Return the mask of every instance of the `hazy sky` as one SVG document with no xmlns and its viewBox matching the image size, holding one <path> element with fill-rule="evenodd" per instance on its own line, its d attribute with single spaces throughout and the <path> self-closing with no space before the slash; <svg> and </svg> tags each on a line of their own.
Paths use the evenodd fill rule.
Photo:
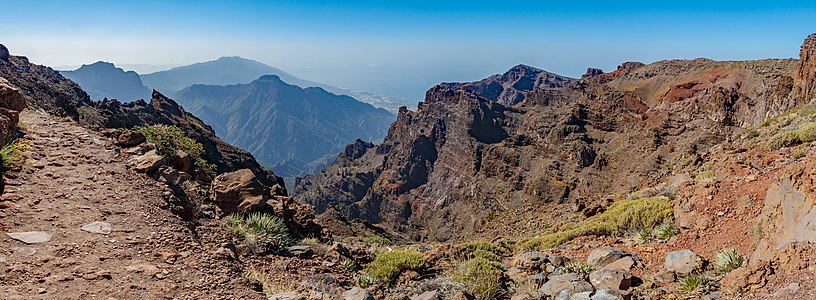
<svg viewBox="0 0 816 300">
<path fill-rule="evenodd" d="M 816 31 L 816 3 L 812 1 L 676 1 L 630 1 L 623 4 L 606 1 L 293 1 L 30 1 L 0 0 L 4 12 L 0 22 L 0 43 L 6 44 L 14 54 L 26 55 L 34 62 L 64 69 L 103 60 L 140 72 L 149 72 L 169 67 L 235 55 L 255 59 L 282 69 L 305 79 L 415 100 L 421 99 L 428 88 L 441 81 L 467 81 L 480 79 L 521 63 L 577 78 L 590 66 L 611 70 L 624 61 L 650 62 L 663 59 L 704 57 L 721 60 L 796 57 L 804 36 Z"/>
</svg>

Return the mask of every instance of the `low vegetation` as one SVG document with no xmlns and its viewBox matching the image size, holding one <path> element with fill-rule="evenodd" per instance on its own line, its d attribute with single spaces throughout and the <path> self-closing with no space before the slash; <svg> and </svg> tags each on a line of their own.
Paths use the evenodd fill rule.
<svg viewBox="0 0 816 300">
<path fill-rule="evenodd" d="M 315 255 L 323 257 L 329 250 L 329 245 L 322 243 L 318 238 L 312 237 L 308 237 L 303 239 L 299 243 L 300 245 L 309 246 L 313 250 Z"/>
<path fill-rule="evenodd" d="M 676 232 L 676 228 L 673 222 L 669 221 L 665 221 L 654 228 L 653 232 L 653 236 L 659 240 L 663 240 L 663 241 L 667 240 L 673 236 L 674 236 Z"/>
<path fill-rule="evenodd" d="M 648 198 L 627 200 L 621 200 L 615 203 L 602 213 L 588 218 L 582 221 L 563 225 L 560 231 L 542 236 L 521 241 L 519 247 L 525 249 L 538 249 L 542 250 L 555 247 L 582 236 L 620 236 L 632 231 L 653 228 L 659 224 L 672 221 L 673 215 L 673 204 L 671 200 L 665 197 Z"/>
<path fill-rule="evenodd" d="M 415 251 L 389 251 L 378 254 L 374 260 L 366 266 L 366 271 L 370 277 L 375 278 L 378 282 L 382 282 L 388 285 L 392 284 L 402 272 L 410 270 L 419 270 L 425 265 L 425 258 L 423 254 Z"/>
<path fill-rule="evenodd" d="M 496 299 L 498 294 L 502 291 L 504 283 L 504 267 L 500 262 L 484 257 L 475 257 L 459 264 L 453 272 L 451 278 L 455 282 L 462 283 L 466 285 L 467 290 L 477 299 Z"/>
<path fill-rule="evenodd" d="M 816 140 L 816 122 L 810 122 L 801 126 L 800 129 L 781 132 L 774 135 L 767 141 L 767 144 L 770 149 L 775 150 L 804 143 L 808 143 Z"/>
<path fill-rule="evenodd" d="M 594 267 L 590 264 L 584 262 L 578 261 L 574 261 L 566 264 L 558 270 L 558 273 L 561 274 L 576 273 L 581 276 L 586 278 L 594 271 Z"/>
<path fill-rule="evenodd" d="M 698 291 L 706 288 L 709 284 L 709 279 L 703 275 L 693 274 L 682 278 L 679 282 L 679 290 L 685 292 L 690 293 Z"/>
<path fill-rule="evenodd" d="M 351 259 L 347 259 L 343 261 L 340 264 L 343 268 L 349 271 L 353 271 L 357 269 L 357 265 L 355 261 Z"/>
<path fill-rule="evenodd" d="M 18 170 L 23 167 L 27 159 L 30 148 L 30 140 L 16 139 L 5 145 L 0 151 L 0 160 L 2 171 L 13 170 Z"/>
<path fill-rule="evenodd" d="M 391 240 L 385 237 L 377 235 L 370 235 L 372 236 L 368 236 L 361 239 L 364 243 L 372 245 L 377 245 L 386 246 L 394 244 Z"/>
<path fill-rule="evenodd" d="M 714 266 L 715 270 L 719 273 L 726 273 L 741 266 L 743 262 L 743 256 L 739 254 L 735 249 L 727 248 L 715 254 L 714 259 Z"/>
<path fill-rule="evenodd" d="M 716 173 L 712 170 L 701 171 L 695 178 L 695 181 L 699 183 L 708 184 L 709 184 L 713 183 L 717 181 Z"/>
<path fill-rule="evenodd" d="M 248 251 L 257 254 L 261 254 L 271 252 L 279 252 L 293 243 L 287 228 L 281 219 L 273 215 L 265 213 L 252 213 L 246 216 L 235 214 L 230 215 L 227 220 L 227 224 L 231 233 L 237 237 L 242 239 Z"/>
<path fill-rule="evenodd" d="M 505 268 L 502 262 L 502 256 L 510 251 L 508 248 L 486 241 L 471 241 L 453 245 L 452 249 L 448 254 L 454 265 L 449 275 L 451 279 L 454 283 L 462 284 L 468 292 L 472 294 L 476 299 L 494 299 L 505 289 L 505 281 L 504 274 Z"/>
<path fill-rule="evenodd" d="M 148 140 L 156 145 L 156 152 L 164 157 L 169 161 L 172 161 L 177 152 L 180 150 L 187 154 L 193 161 L 194 165 L 213 178 L 216 174 L 216 169 L 214 165 L 209 163 L 203 159 L 204 149 L 202 144 L 186 136 L 182 130 L 175 126 L 171 125 L 158 124 L 147 126 L 138 126 L 133 129 L 142 132 Z"/>
<path fill-rule="evenodd" d="M 297 288 L 293 282 L 286 284 L 279 285 L 272 282 L 268 273 L 258 269 L 253 268 L 248 270 L 244 273 L 244 277 L 257 282 L 261 285 L 263 293 L 268 297 L 278 293 L 285 292 L 293 291 L 297 289 Z"/>
</svg>

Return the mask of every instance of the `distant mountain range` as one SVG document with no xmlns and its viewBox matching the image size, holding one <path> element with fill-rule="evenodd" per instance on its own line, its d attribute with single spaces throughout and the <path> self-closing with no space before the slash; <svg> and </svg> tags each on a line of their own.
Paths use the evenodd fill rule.
<svg viewBox="0 0 816 300">
<path fill-rule="evenodd" d="M 130 71 L 126 72 L 111 63 L 101 62 L 83 66 L 76 70 L 60 72 L 66 77 L 78 83 L 94 99 L 106 98 L 127 101 L 151 98 L 148 87 L 169 95 L 213 127 L 219 136 L 250 151 L 257 159 L 280 175 L 290 177 L 316 172 L 332 161 L 345 145 L 360 139 L 368 141 L 380 141 L 385 135 L 390 124 L 396 117 L 393 112 L 406 103 L 401 100 L 365 92 L 353 91 L 301 79 L 275 68 L 256 61 L 237 57 L 223 57 L 213 61 L 204 62 L 143 75 Z"/>
<path fill-rule="evenodd" d="M 105 98 L 112 99 L 117 99 L 125 101 L 131 101 L 139 99 L 151 99 L 151 91 L 143 83 L 139 75 L 133 71 L 125 71 L 111 63 L 100 61 L 89 65 L 84 65 L 77 69 L 72 71 L 61 71 L 60 74 L 69 79 L 79 84 L 89 95 L 93 99 L 97 100 Z"/>
<path fill-rule="evenodd" d="M 222 85 L 245 84 L 265 75 L 275 75 L 285 82 L 304 88 L 311 87 L 319 87 L 334 94 L 350 96 L 358 100 L 396 113 L 401 106 L 412 106 L 416 103 L 405 100 L 369 92 L 352 90 L 321 83 L 301 79 L 284 71 L 257 61 L 240 57 L 222 57 L 213 61 L 202 62 L 147 74 L 138 74 L 132 71 L 126 72 L 110 63 L 101 61 L 88 65 L 84 65 L 77 70 L 69 71 L 59 71 L 62 75 L 78 83 L 88 92 L 92 99 L 113 98 L 124 101 L 150 98 L 150 92 L 148 88 L 157 90 L 173 98 L 180 90 L 195 84 Z"/>
<path fill-rule="evenodd" d="M 177 93 L 176 98 L 185 108 L 213 127 L 219 136 L 251 152 L 260 161 L 281 176 L 297 176 L 318 171 L 331 162 L 345 145 L 358 139 L 380 142 L 396 115 L 385 110 L 356 100 L 350 96 L 332 94 L 321 88 L 303 88 L 285 83 L 277 75 L 265 75 L 248 84 L 226 85 L 193 85 Z"/>
<path fill-rule="evenodd" d="M 147 86 L 172 95 L 185 88 L 195 84 L 221 85 L 246 84 L 264 75 L 275 75 L 285 82 L 294 85 L 304 88 L 311 87 L 319 87 L 334 94 L 350 96 L 360 101 L 371 104 L 376 107 L 384 108 L 395 113 L 400 106 L 411 106 L 416 104 L 404 100 L 368 92 L 356 91 L 301 79 L 278 69 L 254 60 L 234 56 L 232 57 L 222 57 L 216 60 L 178 67 L 168 70 L 142 75 L 142 79 Z"/>
</svg>

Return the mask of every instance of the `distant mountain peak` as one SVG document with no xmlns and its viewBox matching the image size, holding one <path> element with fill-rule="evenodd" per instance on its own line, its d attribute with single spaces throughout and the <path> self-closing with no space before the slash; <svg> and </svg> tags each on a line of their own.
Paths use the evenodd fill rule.
<svg viewBox="0 0 816 300">
<path fill-rule="evenodd" d="M 131 101 L 139 99 L 149 99 L 151 94 L 149 89 L 144 85 L 139 75 L 133 71 L 126 71 L 110 62 L 102 61 L 98 61 L 90 64 L 85 64 L 73 71 L 65 71 L 59 72 L 64 76 L 78 83 L 92 98 L 97 100 L 105 98 L 126 101 Z"/>
<path fill-rule="evenodd" d="M 283 82 L 281 78 L 277 75 L 264 75 L 255 80 L 256 81 L 270 81 Z"/>
</svg>

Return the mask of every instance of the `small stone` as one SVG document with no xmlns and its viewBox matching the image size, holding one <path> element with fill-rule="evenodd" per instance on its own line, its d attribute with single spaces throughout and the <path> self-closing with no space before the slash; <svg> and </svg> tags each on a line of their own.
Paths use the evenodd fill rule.
<svg viewBox="0 0 816 300">
<path fill-rule="evenodd" d="M 11 238 L 23 242 L 27 244 L 36 244 L 48 242 L 51 239 L 52 235 L 48 233 L 40 231 L 36 231 L 32 232 L 25 232 L 5 233 Z"/>
<path fill-rule="evenodd" d="M 366 290 L 359 287 L 354 287 L 344 293 L 344 299 L 347 300 L 374 300 L 374 297 Z"/>
<path fill-rule="evenodd" d="M 37 293 L 39 294 L 43 294 L 47 293 L 47 290 L 44 288 L 38 288 Z"/>
<path fill-rule="evenodd" d="M 312 256 L 313 252 L 313 251 L 310 246 L 292 246 L 286 248 L 287 251 L 294 256 L 301 258 L 307 258 Z"/>
<path fill-rule="evenodd" d="M 103 234 L 107 235 L 111 233 L 112 229 L 112 228 L 111 224 L 105 222 L 97 221 L 96 221 L 91 223 L 83 225 L 81 228 L 81 230 L 92 233 Z"/>
<path fill-rule="evenodd" d="M 411 300 L 440 300 L 438 291 L 434 290 L 430 291 L 428 291 L 418 295 L 415 295 L 408 298 Z"/>
<path fill-rule="evenodd" d="M 283 292 L 285 293 L 280 293 L 274 294 L 268 297 L 268 300 L 306 300 L 306 297 L 298 295 L 296 292 Z"/>
</svg>

